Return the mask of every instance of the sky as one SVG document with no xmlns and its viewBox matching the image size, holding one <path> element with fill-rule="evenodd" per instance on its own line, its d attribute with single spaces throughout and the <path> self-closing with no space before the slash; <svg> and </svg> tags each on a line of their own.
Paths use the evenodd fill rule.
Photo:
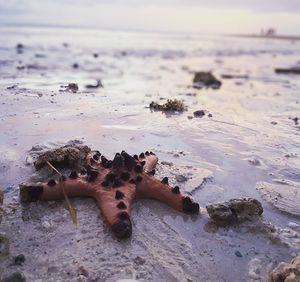
<svg viewBox="0 0 300 282">
<path fill-rule="evenodd" d="M 300 0 L 175 0 L 70 0 L 0 0 L 0 26 L 7 25 L 36 25 L 89 27 L 111 29 L 128 30 L 183 32 L 218 33 L 259 33 L 261 29 L 273 27 L 281 34 L 300 35 Z"/>
</svg>

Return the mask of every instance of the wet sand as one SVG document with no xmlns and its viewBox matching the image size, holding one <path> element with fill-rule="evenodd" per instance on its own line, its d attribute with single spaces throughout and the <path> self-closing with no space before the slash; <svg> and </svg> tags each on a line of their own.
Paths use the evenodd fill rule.
<svg viewBox="0 0 300 282">
<path fill-rule="evenodd" d="M 22 271 L 29 281 L 115 281 L 122 278 L 132 278 L 142 281 L 265 281 L 269 271 L 280 261 L 288 261 L 299 252 L 299 213 L 288 205 L 289 210 L 280 209 L 269 200 L 272 196 L 265 196 L 281 184 L 294 193 L 300 193 L 300 149 L 299 126 L 291 119 L 300 116 L 299 95 L 299 78 L 295 75 L 277 75 L 273 68 L 294 66 L 300 58 L 299 46 L 285 41 L 261 42 L 249 39 L 186 35 L 97 32 L 91 30 L 7 29 L 1 30 L 0 91 L 0 125 L 2 134 L 0 140 L 0 186 L 5 196 L 4 203 L 5 215 L 0 230 L 10 241 L 10 259 L 0 261 L 0 277 L 18 270 Z M 160 203 L 148 200 L 140 201 L 133 206 L 133 236 L 127 241 L 117 241 L 103 222 L 95 203 L 89 199 L 71 199 L 78 213 L 78 227 L 73 225 L 63 202 L 20 204 L 18 194 L 18 184 L 32 177 L 34 170 L 29 156 L 32 146 L 39 145 L 46 149 L 66 144 L 71 140 L 85 144 L 104 153 L 109 157 L 123 149 L 133 154 L 148 150 L 154 151 L 160 159 L 157 175 L 170 177 L 170 183 L 179 185 L 203 206 L 201 216 L 191 217 L 174 211 Z M 254 197 L 262 203 L 264 210 L 262 219 L 258 222 L 223 228 L 218 228 L 211 223 L 204 208 L 207 204 L 245 196 Z M 238 75 L 242 78 L 222 79 L 222 88 L 216 89 L 192 89 L 193 71 L 209 71 L 220 79 L 223 74 Z M 170 98 L 182 99 L 189 109 L 181 114 L 167 114 L 151 111 L 148 107 L 151 102 L 163 102 Z M 11 258 L 23 253 L 27 260 L 20 266 L 12 265 Z M 78 83 L 78 92 L 60 91 L 69 83 Z M 86 85 L 95 85 L 100 78 L 104 88 L 86 89 Z M 205 110 L 203 118 L 191 118 L 196 110 Z M 182 183 L 175 179 L 180 174 L 188 180 Z M 261 193 L 259 183 L 266 183 L 267 190 Z M 82 266 L 89 274 L 88 279 L 82 274 Z M 15 48 L 20 43 L 24 45 L 21 51 Z"/>
</svg>

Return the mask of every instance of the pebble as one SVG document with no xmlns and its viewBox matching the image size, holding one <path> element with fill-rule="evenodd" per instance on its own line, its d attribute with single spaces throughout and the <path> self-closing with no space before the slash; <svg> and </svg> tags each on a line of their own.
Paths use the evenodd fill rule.
<svg viewBox="0 0 300 282">
<path fill-rule="evenodd" d="M 173 166 L 173 163 L 172 162 L 162 161 L 161 163 L 162 165 Z"/>
<path fill-rule="evenodd" d="M 194 115 L 194 117 L 203 117 L 205 114 L 204 110 L 198 110 L 193 113 Z"/>
<path fill-rule="evenodd" d="M 18 255 L 14 258 L 14 264 L 17 265 L 22 265 L 25 261 L 25 256 L 22 254 Z"/>
<path fill-rule="evenodd" d="M 240 251 L 235 251 L 235 255 L 238 257 L 242 257 L 242 253 L 241 255 Z"/>
</svg>

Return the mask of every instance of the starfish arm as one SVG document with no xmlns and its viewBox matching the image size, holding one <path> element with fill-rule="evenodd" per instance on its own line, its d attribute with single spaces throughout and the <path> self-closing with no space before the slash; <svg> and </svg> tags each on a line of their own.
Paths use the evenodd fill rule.
<svg viewBox="0 0 300 282">
<path fill-rule="evenodd" d="M 127 183 L 122 186 L 117 188 L 117 189 L 109 187 L 110 188 L 101 188 L 97 190 L 94 197 L 101 212 L 106 222 L 107 222 L 115 236 L 121 239 L 127 238 L 131 236 L 132 232 L 132 227 L 130 215 L 131 215 L 131 209 L 132 203 L 135 197 L 135 185 Z"/>
<path fill-rule="evenodd" d="M 148 173 L 155 169 L 156 166 L 158 161 L 158 157 L 151 152 L 152 153 L 145 152 L 147 153 L 142 153 L 139 155 L 139 159 L 140 163 L 143 163 L 144 161 L 144 165 L 143 168 L 144 172 Z"/>
<path fill-rule="evenodd" d="M 20 184 L 20 195 L 21 201 L 26 202 L 31 202 L 39 200 L 46 201 L 56 200 L 60 200 L 64 199 L 64 194 L 63 189 L 68 197 L 88 197 L 92 196 L 92 190 L 88 182 L 85 181 L 84 176 L 79 176 L 73 171 L 70 176 L 71 177 L 61 179 L 60 181 L 56 181 L 52 179 L 45 183 L 40 183 L 32 185 Z"/>
<path fill-rule="evenodd" d="M 168 181 L 165 177 L 161 182 L 157 179 L 150 175 L 143 173 L 141 182 L 137 184 L 137 198 L 146 198 L 155 199 L 160 201 L 170 206 L 179 211 L 187 213 L 199 213 L 199 204 L 193 202 L 189 196 L 182 194 L 177 186 L 172 188 L 172 187 L 168 185 Z"/>
<path fill-rule="evenodd" d="M 100 166 L 102 162 L 101 157 L 101 153 L 98 151 L 94 152 L 91 152 L 87 154 L 84 165 L 86 167 L 90 167 L 94 169 L 97 169 L 102 166 Z M 103 156 L 102 157 L 103 159 Z"/>
<path fill-rule="evenodd" d="M 88 197 L 92 196 L 93 192 L 91 185 L 89 185 L 89 179 L 94 172 L 95 175 L 96 169 L 101 170 L 102 168 L 101 164 L 102 162 L 100 157 L 101 155 L 99 151 L 87 153 L 82 173 L 79 177 L 76 171 L 72 171 L 68 178 L 62 177 L 60 181 L 58 182 L 52 179 L 47 182 L 49 183 L 40 183 L 32 185 L 20 184 L 20 195 L 21 201 L 26 202 L 30 202 L 40 200 L 46 201 L 57 200 L 62 200 L 65 198 L 64 191 L 68 197 Z M 98 171 L 96 177 L 99 173 Z"/>
</svg>

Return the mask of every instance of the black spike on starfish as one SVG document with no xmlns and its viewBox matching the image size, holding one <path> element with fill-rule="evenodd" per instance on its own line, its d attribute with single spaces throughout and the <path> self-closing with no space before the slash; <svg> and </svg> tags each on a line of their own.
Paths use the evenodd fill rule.
<svg viewBox="0 0 300 282">
<path fill-rule="evenodd" d="M 142 153 L 133 157 L 123 151 L 121 153 L 117 153 L 112 161 L 108 160 L 102 156 L 100 159 L 99 154 L 88 154 L 86 160 L 85 168 L 80 175 L 76 171 L 72 172 L 68 178 L 63 178 L 58 182 L 51 180 L 46 183 L 39 185 L 30 186 L 26 185 L 20 185 L 21 201 L 35 201 L 40 200 L 45 201 L 60 200 L 64 199 L 63 187 L 68 197 L 92 197 L 96 200 L 97 204 L 105 219 L 115 235 L 119 238 L 127 238 L 131 236 L 132 228 L 130 214 L 133 201 L 140 198 L 149 198 L 158 200 L 170 206 L 179 211 L 187 213 L 199 213 L 199 205 L 195 203 L 187 196 L 181 193 L 178 186 L 172 188 L 168 183 L 167 177 L 161 181 L 155 178 L 152 173 L 158 161 L 157 156 L 151 152 Z"/>
</svg>

